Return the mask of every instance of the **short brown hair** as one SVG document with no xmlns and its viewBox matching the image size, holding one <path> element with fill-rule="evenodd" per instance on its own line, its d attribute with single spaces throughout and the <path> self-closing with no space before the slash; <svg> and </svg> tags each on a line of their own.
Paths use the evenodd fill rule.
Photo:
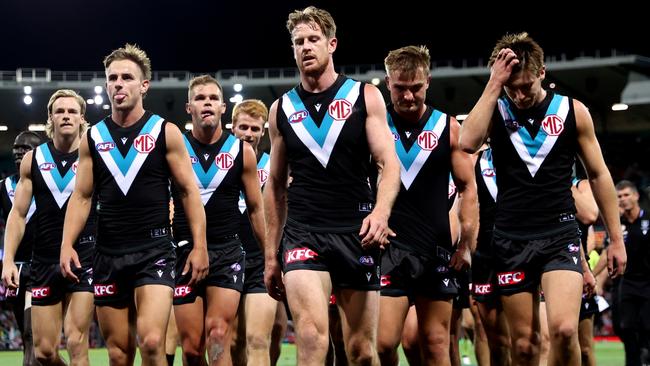
<svg viewBox="0 0 650 366">
<path fill-rule="evenodd" d="M 192 89 L 198 85 L 215 84 L 218 88 L 221 94 L 222 102 L 224 97 L 222 87 L 218 81 L 213 77 L 209 75 L 205 74 L 203 75 L 197 76 L 193 78 L 189 81 L 188 88 L 188 101 L 192 100 L 190 96 Z"/>
<path fill-rule="evenodd" d="M 615 188 L 618 191 L 628 188 L 633 191 L 633 192 L 638 193 L 638 190 L 635 184 L 632 182 L 628 180 L 622 180 L 617 183 Z"/>
<path fill-rule="evenodd" d="M 53 138 L 54 132 L 54 127 L 51 118 L 53 105 L 56 100 L 60 98 L 66 97 L 70 97 L 74 98 L 78 103 L 80 107 L 80 113 L 82 117 L 85 116 L 86 107 L 86 103 L 84 99 L 79 94 L 72 90 L 68 89 L 59 89 L 52 94 L 47 105 L 48 119 L 45 128 L 45 132 L 49 139 Z M 79 132 L 80 136 L 84 134 L 88 127 L 88 123 L 85 122 L 80 125 L 80 130 Z"/>
<path fill-rule="evenodd" d="M 113 61 L 122 60 L 130 60 L 137 64 L 142 73 L 144 80 L 151 80 L 152 75 L 151 70 L 151 62 L 145 51 L 141 49 L 136 45 L 127 43 L 124 47 L 114 50 L 107 56 L 105 58 L 103 62 L 105 69 L 107 69 Z"/>
<path fill-rule="evenodd" d="M 305 23 L 309 23 L 313 22 L 319 26 L 323 34 L 329 39 L 336 37 L 336 25 L 333 18 L 329 12 L 325 10 L 317 8 L 313 6 L 310 6 L 302 10 L 295 10 L 294 12 L 290 13 L 286 24 L 288 30 L 291 35 L 294 29 L 298 24 Z"/>
<path fill-rule="evenodd" d="M 265 123 L 268 119 L 268 110 L 264 103 L 260 100 L 254 99 L 247 99 L 236 105 L 233 110 L 232 115 L 232 124 L 235 125 L 237 121 L 240 114 L 244 113 L 256 119 L 261 118 Z"/>
<path fill-rule="evenodd" d="M 493 65 L 500 50 L 506 48 L 510 48 L 516 55 L 520 63 L 513 68 L 513 73 L 519 72 L 521 70 L 527 70 L 532 72 L 536 75 L 539 75 L 544 65 L 544 52 L 540 45 L 529 36 L 527 32 L 521 32 L 523 33 L 511 34 L 507 34 L 500 39 L 496 44 L 493 50 L 488 63 L 489 68 Z"/>
<path fill-rule="evenodd" d="M 428 48 L 425 46 L 415 46 L 411 45 L 390 51 L 384 61 L 386 72 L 388 74 L 392 71 L 397 70 L 411 72 L 415 73 L 419 67 L 422 67 L 427 77 L 430 73 L 430 56 Z"/>
</svg>

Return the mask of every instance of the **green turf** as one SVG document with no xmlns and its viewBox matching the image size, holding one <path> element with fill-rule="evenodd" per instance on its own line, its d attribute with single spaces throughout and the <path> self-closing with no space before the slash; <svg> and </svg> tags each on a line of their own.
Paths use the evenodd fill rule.
<svg viewBox="0 0 650 366">
<path fill-rule="evenodd" d="M 596 351 L 597 364 L 600 366 L 618 366 L 624 364 L 624 352 L 621 342 L 597 342 L 595 347 Z M 296 350 L 294 345 L 284 344 L 281 356 L 278 366 L 286 366 L 295 365 L 295 356 Z M 20 352 L 12 351 L 0 351 L 0 365 L 21 365 L 22 355 Z M 108 365 L 107 353 L 105 349 L 92 349 L 90 352 L 90 365 L 95 366 L 101 366 Z M 180 347 L 177 351 L 174 365 L 182 365 L 180 358 Z M 463 344 L 461 344 L 461 352 L 471 352 L 471 346 Z M 406 361 L 402 353 L 400 352 L 401 365 L 407 365 Z M 136 365 L 140 365 L 139 356 L 136 356 Z M 473 366 L 476 362 L 472 353 L 471 357 Z M 67 361 L 67 355 L 64 351 L 62 354 Z"/>
</svg>

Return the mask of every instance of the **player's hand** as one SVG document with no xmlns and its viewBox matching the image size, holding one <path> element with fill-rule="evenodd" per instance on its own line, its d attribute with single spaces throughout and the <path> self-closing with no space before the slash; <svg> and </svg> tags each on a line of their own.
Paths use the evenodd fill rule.
<svg viewBox="0 0 650 366">
<path fill-rule="evenodd" d="M 471 265 L 471 255 L 470 248 L 459 244 L 456 250 L 453 254 L 451 258 L 449 266 L 455 270 L 460 271 L 469 268 Z"/>
<path fill-rule="evenodd" d="M 587 295 L 588 298 L 593 297 L 596 293 L 596 287 L 597 283 L 596 279 L 591 270 L 588 270 L 584 272 L 583 277 L 583 293 Z"/>
<path fill-rule="evenodd" d="M 267 289 L 268 294 L 273 298 L 278 301 L 283 301 L 285 294 L 285 290 L 283 282 L 281 269 L 277 259 L 275 258 L 266 258 L 265 261 L 264 279 L 265 285 Z"/>
<path fill-rule="evenodd" d="M 626 269 L 627 257 L 625 247 L 621 240 L 619 243 L 615 244 L 612 242 L 607 249 L 607 266 L 609 275 L 611 278 L 615 278 L 624 274 Z"/>
<path fill-rule="evenodd" d="M 66 278 L 76 283 L 80 282 L 78 278 L 73 272 L 72 264 L 77 269 L 81 268 L 80 259 L 79 261 L 78 255 L 75 249 L 69 246 L 62 245 L 60 255 L 60 267 L 62 275 Z"/>
<path fill-rule="evenodd" d="M 384 249 L 389 243 L 389 237 L 394 237 L 397 235 L 388 226 L 388 215 L 377 212 L 374 210 L 363 220 L 359 235 L 361 238 L 361 244 L 363 249 L 369 249 L 377 247 Z"/>
<path fill-rule="evenodd" d="M 515 53 L 509 48 L 504 48 L 499 51 L 493 64 L 491 68 L 491 72 L 490 81 L 497 83 L 502 86 L 508 81 L 512 73 L 513 67 L 520 63 Z"/>
<path fill-rule="evenodd" d="M 15 289 L 19 287 L 19 275 L 17 267 L 13 261 L 9 262 L 3 260 L 2 275 L 2 280 L 5 285 L 10 288 Z"/>
<path fill-rule="evenodd" d="M 208 257 L 207 248 L 200 248 L 194 247 L 189 254 L 182 272 L 182 276 L 183 275 L 187 274 L 191 269 L 192 273 L 188 286 L 192 286 L 196 284 L 202 280 L 207 276 L 209 268 L 209 262 Z"/>
</svg>

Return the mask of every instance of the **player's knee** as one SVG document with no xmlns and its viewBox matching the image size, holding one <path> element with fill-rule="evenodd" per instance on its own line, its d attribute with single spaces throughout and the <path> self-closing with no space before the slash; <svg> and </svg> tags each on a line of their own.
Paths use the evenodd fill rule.
<svg viewBox="0 0 650 366">
<path fill-rule="evenodd" d="M 564 321 L 556 325 L 551 331 L 551 336 L 554 341 L 564 342 L 568 342 L 575 338 L 577 339 L 578 331 L 577 325 L 572 322 L 568 321 Z"/>
<path fill-rule="evenodd" d="M 269 335 L 258 334 L 254 334 L 250 333 L 252 334 L 247 334 L 246 339 L 246 344 L 249 350 L 254 351 L 265 351 L 269 349 L 270 345 L 270 339 Z"/>
<path fill-rule="evenodd" d="M 301 343 L 305 344 L 309 348 L 322 350 L 326 350 L 329 345 L 329 340 L 325 331 L 319 331 L 318 327 L 314 323 L 310 322 L 303 322 L 297 329 L 297 335 L 300 339 Z"/>
<path fill-rule="evenodd" d="M 522 361 L 532 361 L 540 352 L 540 343 L 538 335 L 537 337 L 521 337 L 516 339 L 513 346 L 512 350 L 518 359 Z"/>
<path fill-rule="evenodd" d="M 163 350 L 164 344 L 164 334 L 160 334 L 159 332 L 151 332 L 141 337 L 139 343 L 140 352 L 145 356 L 145 355 L 150 357 L 154 356 Z"/>
<path fill-rule="evenodd" d="M 449 350 L 449 344 L 450 340 L 446 333 L 432 333 L 427 335 L 423 342 L 421 346 L 423 355 L 425 359 L 437 360 L 441 360 L 445 358 L 448 354 Z"/>
<path fill-rule="evenodd" d="M 363 337 L 352 337 L 346 347 L 346 353 L 349 359 L 352 364 L 366 365 L 370 365 L 376 359 L 377 355 L 377 351 L 375 347 L 374 343 L 371 339 Z"/>
<path fill-rule="evenodd" d="M 206 320 L 206 327 L 208 338 L 213 342 L 221 343 L 224 341 L 229 329 L 228 323 L 223 319 L 213 318 Z"/>
<path fill-rule="evenodd" d="M 39 363 L 45 365 L 54 363 L 58 356 L 57 349 L 55 345 L 46 343 L 40 343 L 34 350 L 35 356 Z"/>
</svg>

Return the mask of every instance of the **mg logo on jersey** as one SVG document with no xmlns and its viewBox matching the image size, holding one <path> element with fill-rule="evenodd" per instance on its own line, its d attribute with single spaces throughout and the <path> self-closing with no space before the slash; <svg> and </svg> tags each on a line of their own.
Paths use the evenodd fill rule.
<svg viewBox="0 0 650 366">
<path fill-rule="evenodd" d="M 420 133 L 417 139 L 418 144 L 423 150 L 432 151 L 437 147 L 438 143 L 438 136 L 431 131 L 424 131 Z"/>
<path fill-rule="evenodd" d="M 473 290 L 474 294 L 479 295 L 487 295 L 491 293 L 492 289 L 491 284 L 474 284 L 473 286 Z"/>
<path fill-rule="evenodd" d="M 112 142 L 101 142 L 96 144 L 96 150 L 100 152 L 104 152 L 112 150 L 114 147 L 115 149 L 115 144 Z"/>
<path fill-rule="evenodd" d="M 192 288 L 190 286 L 184 285 L 180 285 L 182 286 L 176 286 L 174 290 L 174 298 L 182 298 L 187 296 L 192 292 Z"/>
<path fill-rule="evenodd" d="M 190 156 L 190 157 L 191 164 L 195 164 L 198 163 L 199 160 L 198 159 L 196 156 Z"/>
<path fill-rule="evenodd" d="M 94 295 L 98 297 L 108 296 L 117 294 L 116 293 L 116 285 L 114 284 L 105 285 L 99 284 L 95 284 L 94 287 Z"/>
<path fill-rule="evenodd" d="M 78 162 L 76 161 L 72 164 L 71 168 L 74 174 L 76 175 L 78 166 Z"/>
<path fill-rule="evenodd" d="M 49 296 L 49 292 L 50 288 L 48 287 L 43 287 L 39 288 L 32 288 L 32 297 L 36 299 L 41 299 L 46 297 Z"/>
<path fill-rule="evenodd" d="M 234 159 L 230 153 L 225 152 L 221 152 L 216 156 L 215 161 L 216 166 L 220 169 L 227 170 L 229 170 L 233 165 Z"/>
<path fill-rule="evenodd" d="M 298 261 L 303 261 L 313 259 L 319 255 L 312 250 L 307 248 L 295 248 L 297 249 L 288 250 L 285 254 L 285 263 L 287 264 Z"/>
<path fill-rule="evenodd" d="M 298 123 L 302 122 L 305 118 L 307 118 L 309 114 L 308 113 L 306 110 L 303 110 L 295 112 L 289 117 L 288 121 L 291 123 Z"/>
<path fill-rule="evenodd" d="M 486 168 L 481 171 L 481 174 L 486 177 L 494 177 L 495 175 L 495 170 L 491 168 Z"/>
<path fill-rule="evenodd" d="M 525 278 L 525 273 L 520 271 L 516 272 L 512 272 L 498 273 L 497 276 L 498 280 L 498 284 L 501 286 L 513 285 L 522 282 Z"/>
<path fill-rule="evenodd" d="M 268 179 L 269 173 L 269 172 L 263 169 L 258 169 L 257 172 L 260 185 L 264 185 Z"/>
<path fill-rule="evenodd" d="M 352 104 L 345 99 L 336 99 L 329 105 L 328 110 L 329 113 L 332 118 L 339 121 L 345 120 L 349 117 L 352 112 Z"/>
<path fill-rule="evenodd" d="M 547 135 L 553 136 L 557 136 L 561 134 L 564 128 L 564 121 L 559 116 L 555 115 L 549 115 L 544 118 L 541 124 L 542 129 L 547 133 Z"/>
<path fill-rule="evenodd" d="M 54 163 L 50 162 L 46 162 L 39 165 L 39 169 L 42 171 L 49 171 L 56 168 L 56 166 Z"/>
<path fill-rule="evenodd" d="M 138 135 L 134 140 L 134 147 L 138 152 L 143 153 L 148 153 L 152 151 L 155 147 L 155 140 L 151 135 L 147 134 L 142 134 L 144 135 Z"/>
</svg>

